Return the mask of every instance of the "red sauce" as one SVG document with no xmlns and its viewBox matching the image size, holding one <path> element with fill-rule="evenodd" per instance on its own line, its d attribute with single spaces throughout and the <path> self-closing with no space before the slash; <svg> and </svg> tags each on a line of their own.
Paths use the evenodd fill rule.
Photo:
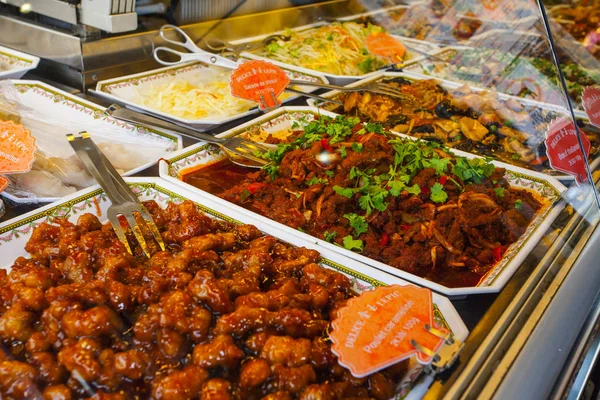
<svg viewBox="0 0 600 400">
<path fill-rule="evenodd" d="M 215 163 L 208 166 L 183 175 L 182 180 L 191 185 L 207 192 L 218 196 L 220 194 L 244 181 L 246 177 L 249 173 L 257 172 L 258 169 L 243 167 L 233 163 L 228 159 Z"/>
</svg>

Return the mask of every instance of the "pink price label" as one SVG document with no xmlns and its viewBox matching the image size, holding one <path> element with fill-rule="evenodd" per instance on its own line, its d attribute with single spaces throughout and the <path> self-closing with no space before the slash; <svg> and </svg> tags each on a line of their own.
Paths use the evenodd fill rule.
<svg viewBox="0 0 600 400">
<path fill-rule="evenodd" d="M 553 169 L 575 176 L 576 182 L 580 185 L 588 179 L 586 172 L 586 167 L 584 157 L 577 138 L 578 133 L 572 120 L 564 117 L 560 117 L 550 122 L 546 133 L 546 137 L 545 141 L 549 163 Z M 589 139 L 585 135 L 581 135 L 581 139 L 583 143 L 586 154 L 589 155 L 591 146 Z"/>
</svg>

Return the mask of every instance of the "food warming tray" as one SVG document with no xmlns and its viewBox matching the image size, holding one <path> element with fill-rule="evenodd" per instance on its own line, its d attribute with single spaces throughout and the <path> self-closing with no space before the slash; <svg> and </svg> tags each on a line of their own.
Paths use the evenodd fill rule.
<svg viewBox="0 0 600 400">
<path fill-rule="evenodd" d="M 161 160 L 159 166 L 160 176 L 240 213 L 252 215 L 255 221 L 273 226 L 291 235 L 295 235 L 315 243 L 318 248 L 325 248 L 347 256 L 401 278 L 432 289 L 447 296 L 453 297 L 477 294 L 499 292 L 527 255 L 543 236 L 545 231 L 563 208 L 554 204 L 560 197 L 561 192 L 566 189 L 554 178 L 495 161 L 496 166 L 506 169 L 506 178 L 512 186 L 534 190 L 537 194 L 548 202 L 538 213 L 520 239 L 511 245 L 502 258 L 476 286 L 455 288 L 450 288 L 409 273 L 343 248 L 282 224 L 219 198 L 209 193 L 194 187 L 182 181 L 181 176 L 187 171 L 196 170 L 226 158 L 224 154 L 217 149 L 204 143 L 198 143 L 167 159 Z M 304 123 L 311 120 L 317 115 L 335 116 L 336 115 L 316 108 L 304 107 L 285 107 L 218 135 L 222 137 L 242 135 L 250 139 L 260 140 L 265 132 L 274 134 L 291 130 L 294 123 Z M 454 151 L 458 155 L 471 158 L 476 157 L 467 153 Z"/>
<path fill-rule="evenodd" d="M 312 241 L 308 241 L 280 230 L 270 225 L 254 220 L 252 215 L 231 209 L 218 202 L 160 178 L 127 178 L 126 180 L 135 194 L 143 201 L 153 200 L 163 207 L 169 202 L 181 202 L 186 199 L 193 201 L 210 217 L 237 223 L 253 224 L 265 233 L 296 246 L 301 246 L 318 250 L 322 256 L 321 265 L 327 268 L 335 269 L 351 278 L 355 290 L 362 292 L 376 287 L 394 284 L 405 285 L 409 283 L 356 261 L 321 247 Z M 72 222 L 76 221 L 81 214 L 88 213 L 96 215 L 101 221 L 105 220 L 110 202 L 103 190 L 96 185 L 73 194 L 59 201 L 0 224 L 0 250 L 3 256 L 0 268 L 9 269 L 15 259 L 21 256 L 26 257 L 25 245 L 31 236 L 33 229 L 44 222 L 50 222 L 56 218 L 66 218 Z M 458 341 L 464 341 L 468 335 L 468 331 L 449 299 L 433 292 L 434 314 L 434 323 L 447 328 Z M 413 361 L 403 380 L 399 384 L 396 399 L 419 399 L 432 379 L 424 379 L 425 383 L 413 384 L 424 369 L 421 365 Z"/>
</svg>

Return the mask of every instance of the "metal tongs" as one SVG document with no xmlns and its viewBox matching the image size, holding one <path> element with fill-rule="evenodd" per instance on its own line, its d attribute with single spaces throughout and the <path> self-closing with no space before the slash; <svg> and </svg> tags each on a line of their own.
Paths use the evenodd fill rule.
<svg viewBox="0 0 600 400">
<path fill-rule="evenodd" d="M 127 221 L 145 255 L 150 258 L 152 254 L 138 221 L 151 233 L 161 250 L 165 251 L 165 245 L 161 235 L 150 214 L 140 202 L 137 196 L 133 193 L 128 185 L 92 140 L 87 132 L 82 132 L 77 135 L 67 133 L 67 138 L 71 146 L 87 170 L 96 180 L 104 190 L 112 204 L 107 211 L 108 218 L 118 238 L 125 246 L 129 253 L 133 254 L 118 216 L 123 215 Z M 137 222 L 135 214 L 139 216 Z"/>
<path fill-rule="evenodd" d="M 105 110 L 104 114 L 123 121 L 145 126 L 153 129 L 157 127 L 166 130 L 170 131 L 220 146 L 225 152 L 233 163 L 246 167 L 255 168 L 261 168 L 268 162 L 259 156 L 276 147 L 259 143 L 243 138 L 240 135 L 226 138 L 217 138 L 211 135 L 197 131 L 193 129 L 162 120 L 148 115 L 142 114 L 113 104 Z"/>
</svg>

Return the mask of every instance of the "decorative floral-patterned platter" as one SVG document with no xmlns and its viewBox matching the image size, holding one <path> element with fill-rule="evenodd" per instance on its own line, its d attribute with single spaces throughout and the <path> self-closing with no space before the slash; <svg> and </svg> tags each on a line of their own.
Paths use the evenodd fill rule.
<svg viewBox="0 0 600 400">
<path fill-rule="evenodd" d="M 36 68 L 41 60 L 38 57 L 11 49 L 0 45 L 0 79 L 19 79 L 27 72 Z"/>
<path fill-rule="evenodd" d="M 38 81 L 18 80 L 11 81 L 17 89 L 21 103 L 26 105 L 33 109 L 43 110 L 54 117 L 67 121 L 73 125 L 73 133 L 79 132 L 78 121 L 87 126 L 97 127 L 104 132 L 109 132 L 117 137 L 125 137 L 134 144 L 138 140 L 151 140 L 161 144 L 167 150 L 160 156 L 165 157 L 182 148 L 182 141 L 179 135 L 164 132 L 121 121 L 108 116 L 103 115 L 105 108 L 94 103 L 75 96 L 46 84 Z M 11 192 L 10 185 L 1 195 L 16 203 L 31 203 L 33 199 L 21 197 Z M 155 164 L 159 158 L 125 172 L 124 176 L 132 175 Z M 37 202 L 46 203 L 58 200 L 58 198 L 48 197 L 38 197 Z M 65 136 L 61 134 L 56 140 L 64 141 L 65 147 L 69 146 Z M 136 147 L 132 144 L 128 149 Z"/>
<path fill-rule="evenodd" d="M 258 55 L 248 52 L 241 53 L 245 58 L 268 61 L 283 68 L 309 74 L 320 74 L 321 72 L 298 66 L 273 60 L 269 58 Z M 359 75 L 338 75 L 325 73 L 326 78 L 333 84 L 343 86 L 352 82 L 370 77 L 379 73 L 381 71 L 375 71 L 370 73 Z M 413 49 L 429 54 L 437 51 L 438 47 L 437 45 L 429 42 L 403 37 L 392 35 Z M 260 41 L 273 34 L 285 34 L 287 30 L 283 30 L 274 33 L 233 41 L 231 43 L 235 45 Z M 292 31 L 305 31 L 327 25 L 326 21 L 303 26 L 292 29 Z M 422 59 L 424 56 L 409 49 L 406 53 L 407 57 L 407 61 L 414 61 Z"/>
<path fill-rule="evenodd" d="M 195 127 L 196 129 L 207 130 L 211 128 L 251 114 L 258 111 L 258 107 L 253 107 L 242 113 L 224 116 L 211 116 L 204 118 L 192 120 L 183 118 L 153 109 L 143 104 L 140 99 L 143 93 L 148 90 L 154 85 L 166 84 L 176 79 L 182 79 L 194 83 L 204 83 L 209 81 L 217 74 L 223 73 L 226 69 L 207 65 L 200 62 L 192 62 L 181 65 L 166 67 L 146 72 L 111 79 L 98 82 L 94 93 L 110 101 L 117 102 L 137 111 L 156 115 Z M 290 69 L 284 69 L 290 79 L 322 83 L 328 83 L 324 74 L 316 72 L 305 73 Z M 284 92 L 282 99 L 284 103 L 298 97 L 298 95 Z M 319 89 L 315 87 L 300 86 L 296 89 L 309 93 Z M 245 61 L 241 58 L 240 62 Z"/>
<path fill-rule="evenodd" d="M 409 283 L 356 261 L 321 247 L 313 241 L 308 241 L 279 230 L 271 225 L 257 223 L 251 215 L 230 210 L 219 201 L 203 197 L 198 194 L 160 178 L 127 178 L 129 185 L 142 201 L 153 200 L 164 208 L 169 201 L 181 202 L 187 199 L 194 201 L 206 214 L 213 218 L 222 219 L 235 223 L 246 223 L 255 225 L 264 232 L 291 244 L 318 250 L 322 256 L 321 265 L 339 271 L 352 279 L 355 291 L 362 292 L 378 286 L 394 284 L 405 285 Z M 57 218 L 67 218 L 74 223 L 84 212 L 96 215 L 101 221 L 106 219 L 106 212 L 111 203 L 101 188 L 95 186 L 73 194 L 61 200 L 6 222 L 0 225 L 0 251 L 3 255 L 0 268 L 9 269 L 19 256 L 28 257 L 24 248 L 31 235 L 34 228 L 44 222 L 50 222 Z M 468 335 L 468 331 L 449 299 L 433 292 L 434 314 L 434 324 L 448 328 L 456 340 L 464 341 Z M 418 388 L 413 386 L 424 368 L 412 359 L 411 365 L 405 377 L 399 384 L 396 399 L 418 399 L 426 388 L 421 382 Z"/>
<path fill-rule="evenodd" d="M 505 177 L 512 186 L 529 189 L 545 203 L 522 236 L 508 248 L 503 257 L 476 286 L 455 288 L 450 288 L 401 270 L 322 240 L 235 205 L 190 185 L 182 181 L 182 176 L 186 173 L 214 163 L 227 157 L 219 149 L 204 143 L 199 143 L 159 162 L 160 176 L 172 182 L 177 183 L 210 199 L 223 204 L 237 212 L 252 215 L 255 221 L 271 225 L 291 235 L 296 235 L 306 240 L 312 241 L 318 246 L 344 255 L 421 286 L 427 287 L 447 296 L 453 297 L 485 293 L 499 292 L 543 236 L 565 205 L 560 201 L 561 194 L 566 188 L 554 178 L 499 162 L 493 162 L 498 167 L 506 169 Z M 259 132 L 275 133 L 290 130 L 294 124 L 296 129 L 314 118 L 317 114 L 332 116 L 336 115 L 316 108 L 304 107 L 284 107 L 231 130 L 221 133 L 220 137 L 243 135 L 251 139 Z M 472 158 L 476 156 L 463 152 L 451 150 L 457 155 Z"/>
<path fill-rule="evenodd" d="M 365 79 L 348 85 L 350 87 L 355 87 L 388 78 L 401 77 L 414 81 L 419 80 L 436 79 L 444 89 L 452 90 L 466 85 L 473 92 L 483 92 L 491 90 L 485 88 L 469 85 L 465 83 L 438 78 L 414 72 L 393 72 L 379 71 L 378 73 Z M 568 112 L 564 107 L 553 104 L 522 98 L 501 93 L 497 93 L 498 98 L 504 100 L 511 100 L 519 103 L 526 108 L 538 108 L 543 111 L 554 112 L 560 114 L 567 114 Z M 549 175 L 558 180 L 572 182 L 574 179 L 573 175 L 569 175 L 550 168 L 543 170 L 543 175 Z M 600 166 L 600 155 L 596 155 L 593 161 L 590 157 L 590 165 L 592 172 Z M 575 116 L 587 124 L 589 124 L 589 120 L 584 112 L 575 110 Z M 320 97 L 333 98 L 341 93 L 335 90 L 321 94 Z M 310 106 L 319 106 L 318 102 L 313 99 L 308 99 L 307 102 Z M 521 170 L 534 174 L 536 172 L 521 168 Z M 456 154 L 471 154 L 456 150 Z M 514 169 L 519 167 L 510 167 Z M 417 65 L 418 63 L 410 65 Z"/>
</svg>

